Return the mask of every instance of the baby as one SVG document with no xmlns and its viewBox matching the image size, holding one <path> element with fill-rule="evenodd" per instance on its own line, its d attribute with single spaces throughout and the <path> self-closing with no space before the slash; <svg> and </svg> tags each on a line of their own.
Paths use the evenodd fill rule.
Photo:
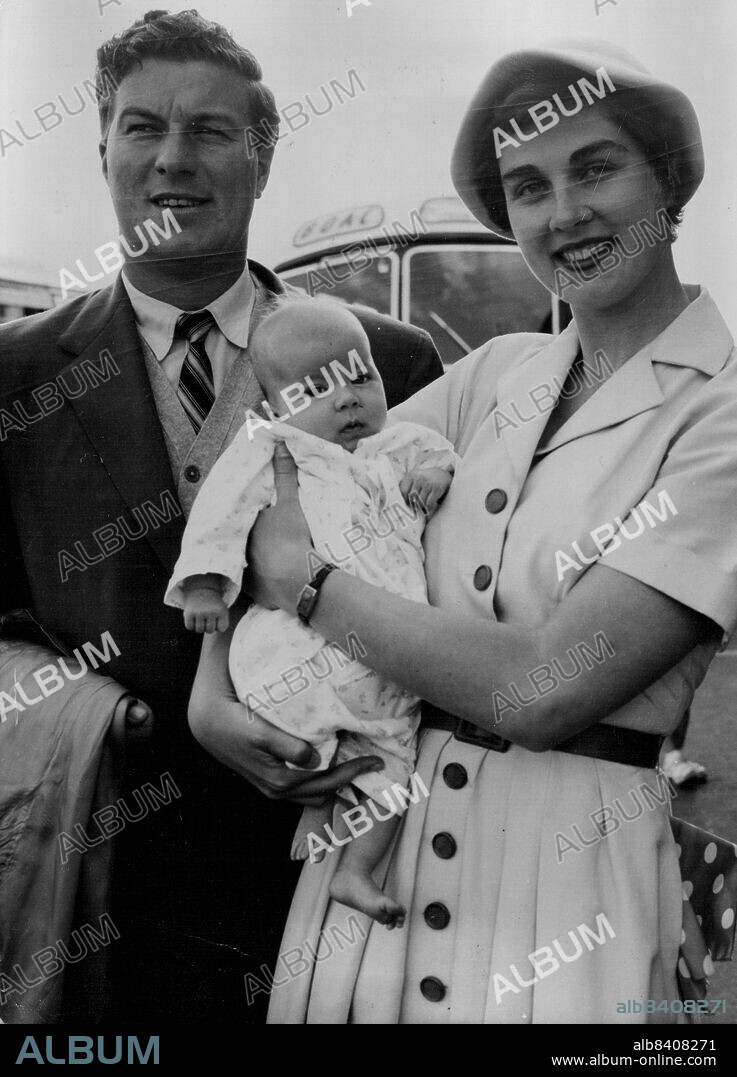
<svg viewBox="0 0 737 1077">
<path fill-rule="evenodd" d="M 273 457 L 277 441 L 285 442 L 297 464 L 300 502 L 317 551 L 309 575 L 327 561 L 374 584 L 418 602 L 427 603 L 421 540 L 425 517 L 405 509 L 404 498 L 432 514 L 449 487 L 456 459 L 450 443 L 432 430 L 410 423 L 387 424 L 384 390 L 363 327 L 347 307 L 333 300 L 284 298 L 256 327 L 249 347 L 254 369 L 265 396 L 264 419 L 250 411 L 235 439 L 212 468 L 194 503 L 165 601 L 183 609 L 186 628 L 199 632 L 225 631 L 229 623 L 228 609 L 240 593 L 248 534 L 260 510 L 275 500 Z M 406 909 L 383 892 L 371 876 L 392 839 L 406 803 L 393 803 L 390 790 L 407 786 L 415 766 L 419 700 L 354 660 L 365 653 L 354 633 L 348 653 L 293 616 L 253 604 L 237 625 L 229 651 L 230 672 L 239 700 L 263 719 L 313 745 L 320 757 L 319 769 L 372 753 L 383 759 L 383 770 L 361 774 L 336 797 L 335 838 L 345 848 L 331 885 L 331 896 L 391 927 L 403 925 Z M 322 860 L 333 809 L 305 809 L 293 846 L 293 858 Z M 373 826 L 350 841 L 337 804 L 371 806 Z M 375 804 L 381 795 L 392 810 L 377 815 Z"/>
</svg>

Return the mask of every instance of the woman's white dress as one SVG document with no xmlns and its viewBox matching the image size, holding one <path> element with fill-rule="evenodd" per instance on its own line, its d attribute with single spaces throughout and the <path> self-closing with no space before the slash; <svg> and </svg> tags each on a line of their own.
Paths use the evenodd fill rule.
<svg viewBox="0 0 737 1077">
<path fill-rule="evenodd" d="M 679 999 L 675 968 L 681 939 L 682 899 L 676 847 L 669 828 L 669 786 L 651 770 L 555 751 L 535 753 L 514 745 L 505 753 L 481 749 L 432 728 L 423 734 L 417 768 L 431 795 L 410 805 L 382 870 L 387 888 L 411 910 L 405 929 L 390 931 L 354 913 L 361 928 L 352 942 L 315 949 L 337 923 L 344 927 L 349 910 L 329 899 L 328 885 L 340 851 L 302 870 L 280 953 L 301 949 L 309 968 L 295 976 L 277 964 L 269 1014 L 270 1023 L 627 1023 L 673 1021 L 673 1014 L 626 1011 L 622 1003 Z M 574 323 L 558 337 L 528 334 L 495 339 L 393 412 L 394 417 L 428 425 L 449 439 L 463 458 L 445 502 L 425 531 L 426 566 L 430 603 L 453 612 L 534 626 L 544 623 L 596 559 L 705 614 L 728 636 L 737 621 L 737 368 L 731 334 L 704 290 L 663 333 L 606 380 L 604 361 L 586 375 L 604 383 L 539 451 L 541 433 L 579 347 Z M 606 724 L 663 734 L 674 728 L 720 645 L 718 631 L 655 683 L 606 719 Z M 489 702 L 503 737 L 506 708 L 519 709 L 536 690 L 551 691 L 564 672 L 581 676 L 612 657 L 601 634 L 565 654 L 550 656 L 550 681 L 540 672 Z"/>
</svg>

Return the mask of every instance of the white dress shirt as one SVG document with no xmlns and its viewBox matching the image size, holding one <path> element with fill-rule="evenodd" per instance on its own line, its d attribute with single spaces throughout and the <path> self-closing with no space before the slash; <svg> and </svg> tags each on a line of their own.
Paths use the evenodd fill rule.
<svg viewBox="0 0 737 1077">
<path fill-rule="evenodd" d="M 212 367 L 215 396 L 219 393 L 235 359 L 247 347 L 251 318 L 256 294 L 256 290 L 247 266 L 237 281 L 226 291 L 205 307 L 214 316 L 215 324 L 204 339 L 205 348 Z M 175 336 L 176 321 L 183 311 L 179 308 L 145 294 L 135 287 L 122 272 L 122 280 L 131 302 L 139 332 L 151 349 L 173 387 L 177 389 L 187 349 L 187 340 Z"/>
</svg>

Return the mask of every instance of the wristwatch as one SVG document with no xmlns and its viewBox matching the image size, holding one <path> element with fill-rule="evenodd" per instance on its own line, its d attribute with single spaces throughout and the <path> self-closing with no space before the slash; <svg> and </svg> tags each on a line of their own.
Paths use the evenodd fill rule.
<svg viewBox="0 0 737 1077">
<path fill-rule="evenodd" d="M 319 569 L 311 580 L 305 585 L 300 593 L 296 611 L 298 617 L 303 624 L 308 625 L 319 595 L 320 590 L 326 578 L 337 566 L 331 563 L 326 563 Z"/>
</svg>

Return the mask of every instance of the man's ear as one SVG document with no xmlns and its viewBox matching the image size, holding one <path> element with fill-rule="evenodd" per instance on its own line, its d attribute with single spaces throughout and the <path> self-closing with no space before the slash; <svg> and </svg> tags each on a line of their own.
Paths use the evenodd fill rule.
<svg viewBox="0 0 737 1077">
<path fill-rule="evenodd" d="M 107 138 L 103 138 L 99 143 L 98 148 L 102 164 L 102 173 L 107 183 L 108 177 L 107 154 Z"/>
<path fill-rule="evenodd" d="M 275 149 L 275 145 L 260 147 L 257 152 L 257 176 L 255 197 L 260 198 L 268 182 Z"/>
</svg>

